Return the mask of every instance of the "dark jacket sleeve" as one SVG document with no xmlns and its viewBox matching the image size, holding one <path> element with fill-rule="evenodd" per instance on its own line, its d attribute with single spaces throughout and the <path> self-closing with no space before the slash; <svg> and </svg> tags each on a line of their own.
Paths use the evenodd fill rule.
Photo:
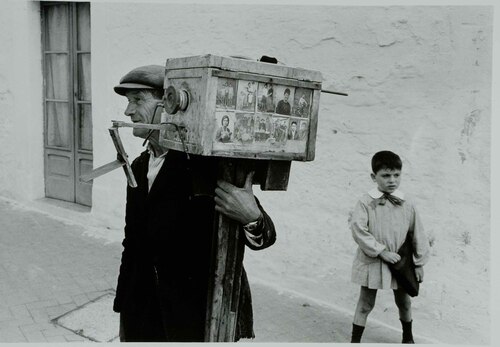
<svg viewBox="0 0 500 347">
<path fill-rule="evenodd" d="M 255 246 L 250 243 L 246 237 L 244 237 L 245 243 L 250 249 L 255 250 L 261 250 L 269 247 L 275 243 L 276 239 L 276 233 L 273 221 L 270 217 L 265 211 L 257 198 L 256 199 L 257 204 L 262 213 L 263 218 L 258 228 L 256 229 L 255 234 L 257 235 L 261 234 L 263 238 L 262 246 Z"/>
<path fill-rule="evenodd" d="M 134 270 L 133 261 L 137 249 L 139 245 L 139 238 L 140 230 L 139 219 L 135 217 L 137 212 L 140 207 L 135 196 L 138 192 L 135 190 L 142 188 L 132 188 L 127 185 L 127 192 L 124 233 L 125 235 L 122 244 L 123 248 L 117 283 L 116 294 L 113 305 L 113 309 L 116 313 L 121 311 L 121 304 L 124 293 L 124 289 L 127 285 L 126 283 Z M 132 163 L 132 167 L 136 180 L 138 177 L 139 166 L 143 165 L 144 157 L 144 153 Z"/>
<path fill-rule="evenodd" d="M 133 240 L 135 232 L 133 231 L 134 227 L 134 223 L 130 221 L 130 214 L 126 213 L 125 236 L 122 243 L 123 249 L 121 257 L 121 261 L 117 283 L 116 294 L 113 305 L 113 312 L 121 312 L 121 299 L 123 294 L 122 292 L 130 272 L 129 268 L 131 263 L 132 249 L 134 245 L 134 241 Z M 131 203 L 128 198 L 130 194 L 128 191 L 130 187 L 127 187 L 127 199 L 126 208 L 127 212 L 131 209 Z M 127 223 L 127 218 L 129 220 Z"/>
</svg>

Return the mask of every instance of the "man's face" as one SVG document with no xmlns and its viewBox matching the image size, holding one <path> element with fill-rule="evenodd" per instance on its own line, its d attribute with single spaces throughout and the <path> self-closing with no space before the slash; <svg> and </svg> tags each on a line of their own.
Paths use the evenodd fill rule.
<svg viewBox="0 0 500 347">
<path fill-rule="evenodd" d="M 126 116 L 130 117 L 133 123 L 137 123 L 156 124 L 160 122 L 160 117 L 156 117 L 153 119 L 154 112 L 157 104 L 160 100 L 155 98 L 151 92 L 147 90 L 131 90 L 125 94 L 128 100 L 128 105 L 124 113 Z M 146 138 L 149 132 L 149 129 L 143 129 L 133 128 L 133 135 L 137 137 Z"/>
<path fill-rule="evenodd" d="M 286 93 L 284 95 L 284 101 L 288 101 L 289 95 L 290 94 Z"/>
<path fill-rule="evenodd" d="M 377 183 L 379 190 L 383 192 L 392 193 L 399 187 L 401 180 L 401 170 L 384 168 L 380 170 L 375 174 L 371 173 L 372 180 Z"/>
<path fill-rule="evenodd" d="M 296 131 L 297 126 L 296 123 L 292 123 L 291 125 L 291 129 L 293 132 Z"/>
</svg>

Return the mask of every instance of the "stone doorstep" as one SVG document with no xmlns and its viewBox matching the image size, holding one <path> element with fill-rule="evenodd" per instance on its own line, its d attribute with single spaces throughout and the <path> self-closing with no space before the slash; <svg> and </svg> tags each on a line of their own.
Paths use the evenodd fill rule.
<svg viewBox="0 0 500 347">
<path fill-rule="evenodd" d="M 75 334 L 83 337 L 91 341 L 98 342 L 112 342 L 117 341 L 118 337 L 119 321 L 119 315 L 112 311 L 113 300 L 115 295 L 113 291 L 109 291 L 92 300 L 87 302 L 78 307 L 67 312 L 53 319 L 52 322 L 57 325 L 71 331 Z"/>
</svg>

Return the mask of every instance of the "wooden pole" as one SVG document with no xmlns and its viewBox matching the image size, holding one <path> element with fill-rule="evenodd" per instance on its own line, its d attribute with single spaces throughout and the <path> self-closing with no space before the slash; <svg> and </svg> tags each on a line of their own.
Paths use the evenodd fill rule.
<svg viewBox="0 0 500 347">
<path fill-rule="evenodd" d="M 238 309 L 240 294 L 243 257 L 244 253 L 244 235 L 240 224 L 216 212 L 212 253 L 212 276 L 209 285 L 205 339 L 208 342 L 234 342 L 238 317 Z M 252 169 L 252 161 L 237 159 L 225 159 L 220 159 L 218 170 L 218 179 L 222 179 L 239 187 L 243 187 L 247 175 Z"/>
<path fill-rule="evenodd" d="M 128 161 L 128 156 L 124 148 L 118 131 L 118 127 L 112 127 L 108 129 L 116 149 L 118 154 L 118 160 L 124 162 L 123 168 L 126 175 L 129 186 L 133 187 L 137 187 L 137 183 L 130 164 Z"/>
</svg>

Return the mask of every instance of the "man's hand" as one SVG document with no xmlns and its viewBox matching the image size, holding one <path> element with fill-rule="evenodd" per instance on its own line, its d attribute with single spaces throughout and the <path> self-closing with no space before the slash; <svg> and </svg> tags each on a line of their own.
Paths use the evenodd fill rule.
<svg viewBox="0 0 500 347">
<path fill-rule="evenodd" d="M 232 219 L 244 224 L 255 221 L 260 217 L 261 212 L 255 200 L 252 189 L 252 181 L 254 172 L 250 172 L 246 178 L 245 184 L 243 188 L 239 188 L 225 181 L 221 180 L 217 181 L 217 187 L 215 190 L 215 210 L 223 214 Z"/>
<path fill-rule="evenodd" d="M 380 258 L 385 262 L 392 264 L 394 264 L 400 261 L 401 260 L 401 256 L 397 253 L 388 251 L 389 250 L 383 250 L 379 255 Z"/>
<path fill-rule="evenodd" d="M 417 280 L 419 283 L 423 282 L 424 275 L 424 271 L 422 266 L 416 266 L 415 269 L 415 273 Z"/>
</svg>

